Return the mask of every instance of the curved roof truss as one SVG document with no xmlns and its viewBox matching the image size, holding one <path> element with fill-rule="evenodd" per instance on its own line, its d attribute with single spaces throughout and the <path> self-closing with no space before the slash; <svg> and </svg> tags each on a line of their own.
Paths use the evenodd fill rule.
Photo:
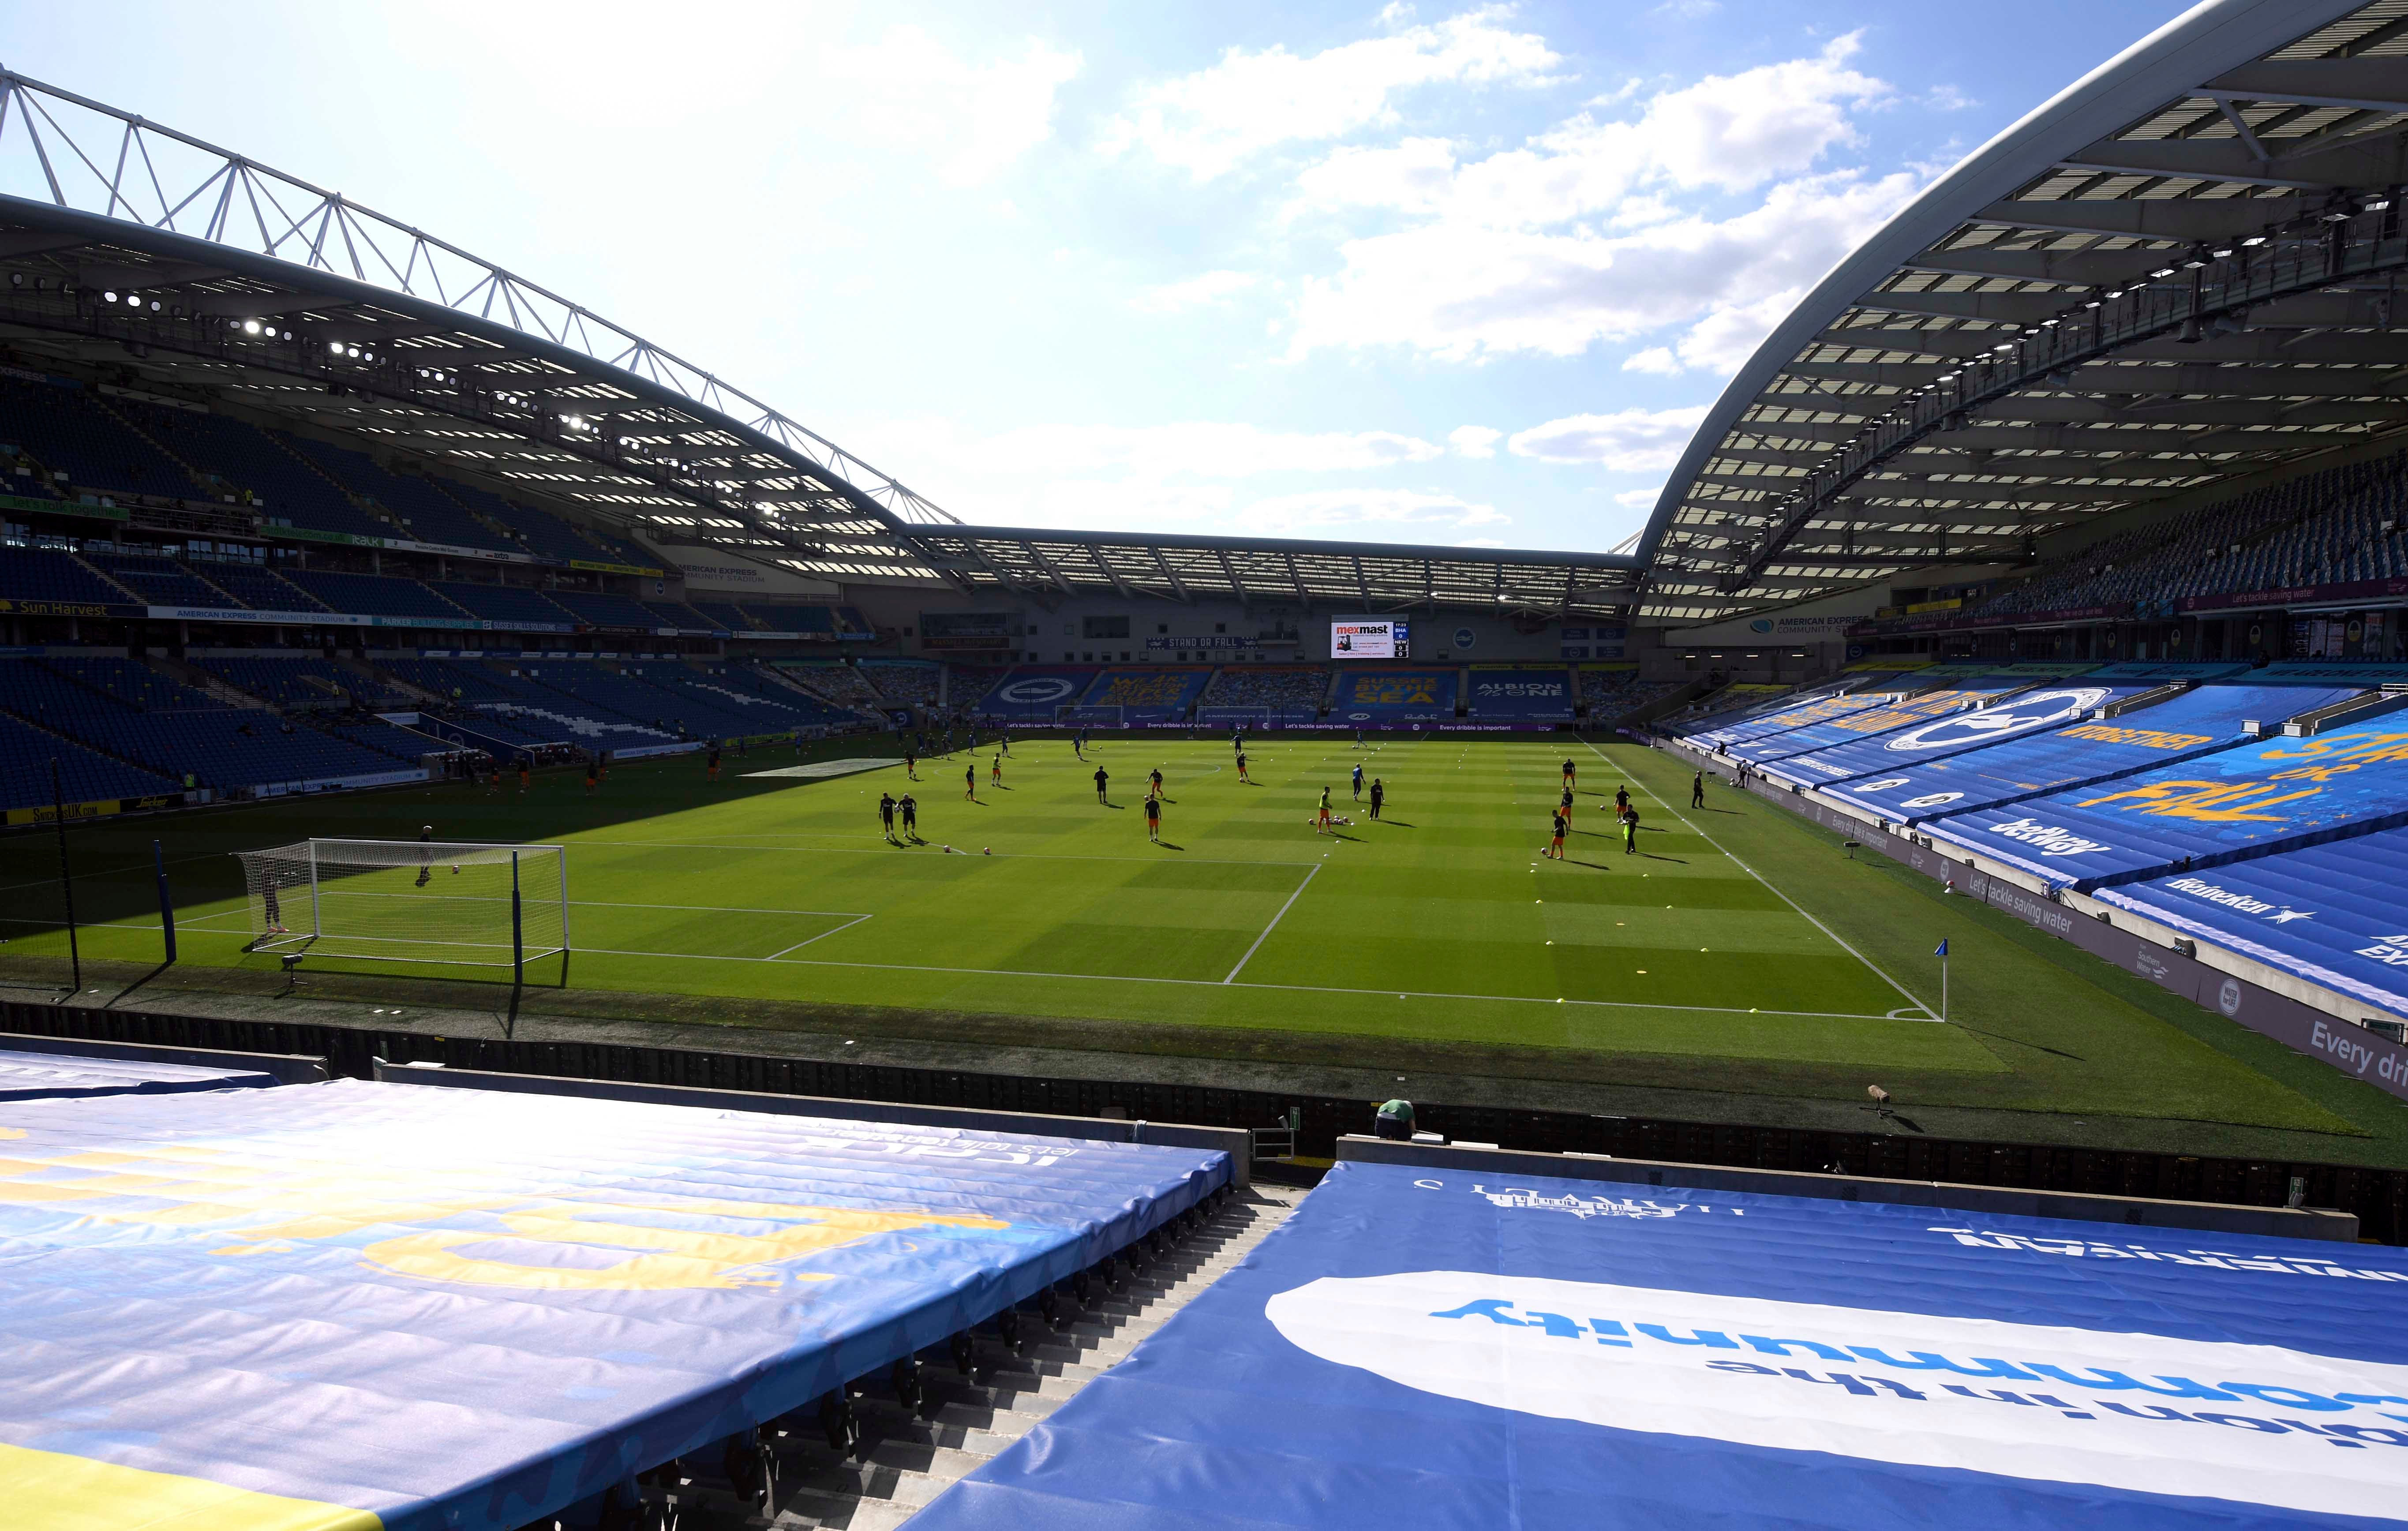
<svg viewBox="0 0 2408 1531">
<path fill-rule="evenodd" d="M 1956 166 L 1832 272 L 1766 342 L 1711 410 L 1665 490 L 1643 547 L 1650 558 L 1648 613 L 1700 621 L 1830 591 L 1914 566 L 2023 560 L 2038 537 L 2154 501 L 2203 492 L 2408 427 L 2408 309 L 2393 314 L 2408 256 L 2408 5 L 2400 0 L 2209 0 L 2071 87 Z"/>
</svg>

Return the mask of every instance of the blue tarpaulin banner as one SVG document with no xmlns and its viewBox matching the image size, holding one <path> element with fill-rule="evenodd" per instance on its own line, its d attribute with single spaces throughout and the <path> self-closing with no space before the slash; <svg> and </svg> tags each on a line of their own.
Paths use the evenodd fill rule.
<svg viewBox="0 0 2408 1531">
<path fill-rule="evenodd" d="M 1838 787 L 1838 796 L 1881 811 L 1895 822 L 1914 823 L 2159 766 L 2239 742 L 2246 721 L 2277 723 L 2355 694 L 2355 691 L 2317 687 L 2210 685 L 2111 719 L 2095 719 L 1930 762 L 1901 759 L 1894 769 L 1877 769 Z"/>
<path fill-rule="evenodd" d="M 1731 747 L 1730 753 L 1756 762 L 1784 758 L 1914 727 L 1967 711 L 1988 699 L 2029 683 L 2028 678 L 1971 676 L 1889 704 L 1861 710 Z"/>
<path fill-rule="evenodd" d="M 179 1530 L 509 1531 L 925 1348 L 1101 1258 L 1226 1181 L 1227 1156 L 1201 1151 L 424 1086 L 339 1081 L 279 1089 L 0 1103 L 0 1523 L 17 1531 L 173 1524 Z"/>
<path fill-rule="evenodd" d="M 276 1086 L 275 1076 L 249 1068 L 185 1065 L 41 1052 L 0 1051 L 0 1101 L 46 1097 L 165 1093 Z"/>
<path fill-rule="evenodd" d="M 1031 1433 L 920 1513 L 912 1531 L 1170 1531 L 1718 1527 L 1827 1531 L 2079 1526 L 2121 1531 L 2397 1525 L 2408 1510 L 2408 1341 L 2393 1320 L 2408 1273 L 2402 1251 L 1740 1194 L 1341 1163 L 1254 1253 Z"/>
<path fill-rule="evenodd" d="M 2400 1015 L 2408 1015 L 2408 830 L 2395 829 L 2205 870 L 2179 874 L 2100 891 L 2100 898 Z M 2336 1023 L 2336 1035 L 2358 1029 Z M 2374 1061 L 2369 1052 L 2359 1068 Z"/>
<path fill-rule="evenodd" d="M 2063 885 L 2086 888 L 2129 881 L 2163 871 L 2185 870 L 2408 823 L 2408 720 L 2387 718 L 2372 723 L 2301 737 L 2279 737 L 2236 745 L 2162 768 L 1934 821 L 1929 834 Z"/>
<path fill-rule="evenodd" d="M 1767 766 L 1766 776 L 1814 786 L 1860 777 L 1892 775 L 1900 769 L 1991 746 L 2089 717 L 2099 709 L 2150 688 L 2136 684 L 2083 684 L 2043 686 L 1987 707 L 1965 710 L 1892 730 L 1880 736 L 1797 755 Z"/>
<path fill-rule="evenodd" d="M 1889 693 L 1854 693 L 1793 699 L 1789 704 L 1752 712 L 1739 721 L 1694 735 L 1693 741 L 1707 748 L 1720 750 L 1883 706 L 1894 699 Z"/>
</svg>

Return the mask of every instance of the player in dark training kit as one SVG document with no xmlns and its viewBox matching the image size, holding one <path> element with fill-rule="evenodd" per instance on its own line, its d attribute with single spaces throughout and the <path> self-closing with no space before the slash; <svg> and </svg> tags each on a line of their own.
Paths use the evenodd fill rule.
<svg viewBox="0 0 2408 1531">
<path fill-rule="evenodd" d="M 1568 827 L 1567 820 L 1563 812 L 1557 811 L 1551 815 L 1551 846 L 1546 854 L 1555 859 L 1564 859 L 1564 841 Z"/>
<path fill-rule="evenodd" d="M 1145 811 L 1149 838 L 1155 843 L 1160 843 L 1162 799 L 1157 795 L 1149 795 L 1145 801 Z"/>
<path fill-rule="evenodd" d="M 895 820 L 897 801 L 890 794 L 882 794 L 878 805 L 884 837 L 891 841 L 896 838 Z"/>
<path fill-rule="evenodd" d="M 1692 787 L 1692 808 L 1702 808 L 1705 805 L 1705 790 L 1703 773 L 1701 769 L 1694 774 Z"/>
<path fill-rule="evenodd" d="M 1384 796 L 1384 789 L 1381 780 L 1374 777 L 1369 787 L 1369 818 L 1376 820 L 1380 818 Z"/>
<path fill-rule="evenodd" d="M 1626 845 L 1626 854 L 1636 853 L 1636 837 L 1640 827 L 1640 816 L 1634 808 L 1626 809 L 1622 819 L 1622 825 Z"/>
<path fill-rule="evenodd" d="M 972 801 L 976 801 L 976 771 L 974 759 L 968 766 L 965 772 L 966 789 L 966 797 Z"/>
<path fill-rule="evenodd" d="M 1099 766 L 1094 775 L 1099 803 L 1108 804 L 1107 789 L 1108 780 L 1108 772 Z"/>
<path fill-rule="evenodd" d="M 900 798 L 897 805 L 902 827 L 902 835 L 904 838 L 916 841 L 918 837 L 916 831 L 916 818 L 917 807 L 915 799 L 908 793 Z"/>
<path fill-rule="evenodd" d="M 1236 765 L 1239 782 L 1252 784 L 1249 777 L 1247 757 L 1241 749 L 1236 755 Z"/>
<path fill-rule="evenodd" d="M 1574 785 L 1576 779 L 1576 768 L 1575 762 L 1568 758 L 1562 764 L 1562 780 L 1566 786 Z"/>
</svg>

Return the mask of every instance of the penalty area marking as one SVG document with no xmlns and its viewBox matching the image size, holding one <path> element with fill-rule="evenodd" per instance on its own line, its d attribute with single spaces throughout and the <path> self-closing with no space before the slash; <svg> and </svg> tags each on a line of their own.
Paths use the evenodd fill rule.
<svg viewBox="0 0 2408 1531">
<path fill-rule="evenodd" d="M 746 779 L 775 778 L 819 780 L 884 768 L 904 764 L 902 757 L 847 757 L 744 773 Z"/>
<path fill-rule="evenodd" d="M 1312 866 L 1303 879 L 1226 978 L 1221 981 L 1225 985 L 1233 983 L 1240 972 L 1316 875 L 1319 869 L 1317 863 Z"/>
<path fill-rule="evenodd" d="M 1922 1011 L 1920 1020 L 1932 1023 L 1943 1023 L 1936 1011 L 1748 865 L 1736 856 L 1664 799 L 1633 771 L 1628 779 L 1640 780 L 1642 791 L 1722 855 L 1749 875 Z M 1582 743 L 1605 765 L 1612 762 L 1594 743 L 1582 736 Z"/>
<path fill-rule="evenodd" d="M 866 970 L 1201 987 L 1236 987 L 1265 991 L 1531 1005 L 1558 1005 L 1710 1014 L 1863 1021 L 1885 1021 L 1900 1018 L 1862 1013 L 1750 1009 L 1729 1007 L 1514 995 L 1478 994 L 1438 991 L 1408 991 L 1211 980 L 861 962 L 845 960 L 738 956 L 581 947 L 574 949 L 579 955 L 620 955 L 653 959 L 759 964 L 780 960 L 790 966 L 815 966 Z M 1931 1023 L 1917 1017 L 1905 1017 L 1905 1023 Z"/>
</svg>

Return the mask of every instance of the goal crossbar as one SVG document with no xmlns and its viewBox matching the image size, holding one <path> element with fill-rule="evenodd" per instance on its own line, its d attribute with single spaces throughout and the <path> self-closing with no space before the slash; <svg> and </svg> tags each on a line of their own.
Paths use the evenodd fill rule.
<svg viewBox="0 0 2408 1531">
<path fill-rule="evenodd" d="M 455 841 L 314 838 L 281 846 L 235 852 L 244 870 L 251 933 L 251 951 L 437 964 L 523 967 L 526 962 L 570 951 L 565 848 L 557 845 Z"/>
</svg>

